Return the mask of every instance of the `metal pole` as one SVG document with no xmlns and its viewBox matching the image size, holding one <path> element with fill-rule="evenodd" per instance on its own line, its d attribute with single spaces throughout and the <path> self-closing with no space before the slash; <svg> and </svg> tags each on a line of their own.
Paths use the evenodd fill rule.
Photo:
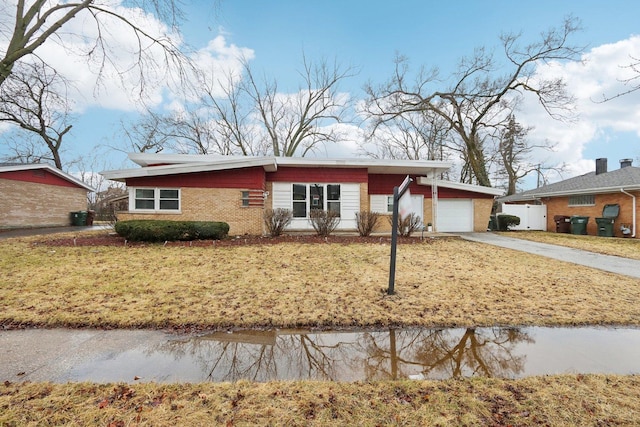
<svg viewBox="0 0 640 427">
<path fill-rule="evenodd" d="M 399 194 L 398 187 L 396 186 L 393 193 L 393 203 L 392 226 L 391 253 L 390 258 L 389 287 L 388 285 L 387 295 L 393 295 L 394 293 L 395 272 L 396 258 L 397 230 L 398 218 L 398 201 L 399 199 L 398 192 Z"/>
</svg>

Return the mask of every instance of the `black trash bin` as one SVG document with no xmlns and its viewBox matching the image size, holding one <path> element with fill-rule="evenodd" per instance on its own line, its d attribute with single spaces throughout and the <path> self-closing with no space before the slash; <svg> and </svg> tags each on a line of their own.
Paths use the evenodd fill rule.
<svg viewBox="0 0 640 427">
<path fill-rule="evenodd" d="M 581 216 L 575 215 L 570 217 L 571 230 L 571 234 L 578 235 L 587 235 L 587 226 L 589 218 L 588 216 Z"/>
<path fill-rule="evenodd" d="M 86 225 L 88 226 L 92 226 L 94 221 L 95 216 L 95 212 L 94 210 L 90 210 L 88 211 L 87 212 Z"/>
<path fill-rule="evenodd" d="M 606 204 L 603 209 L 601 218 L 596 218 L 597 228 L 597 235 L 603 237 L 614 237 L 614 224 L 615 220 L 619 214 L 619 204 Z"/>
<path fill-rule="evenodd" d="M 570 233 L 571 229 L 570 216 L 561 215 L 557 215 L 553 217 L 556 225 L 556 233 Z"/>
<path fill-rule="evenodd" d="M 496 215 L 490 215 L 490 218 L 488 226 L 488 230 L 491 231 L 497 231 L 498 228 L 497 225 Z"/>
<path fill-rule="evenodd" d="M 86 211 L 78 211 L 76 212 L 71 212 L 71 225 L 76 226 L 85 226 L 87 223 L 87 218 L 88 212 Z"/>
</svg>

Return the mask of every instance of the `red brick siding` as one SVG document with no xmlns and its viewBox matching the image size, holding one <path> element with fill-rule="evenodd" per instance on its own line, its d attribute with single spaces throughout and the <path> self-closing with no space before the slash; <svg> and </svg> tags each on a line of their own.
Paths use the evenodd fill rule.
<svg viewBox="0 0 640 427">
<path fill-rule="evenodd" d="M 248 207 L 242 206 L 242 190 L 223 188 L 182 188 L 181 193 L 181 211 L 176 213 L 172 212 L 141 213 L 133 211 L 117 213 L 118 220 L 146 219 L 185 221 L 223 221 L 228 223 L 230 227 L 229 235 L 255 234 L 259 235 L 263 233 L 262 217 L 263 211 L 263 203 L 250 204 Z M 244 190 L 252 192 L 255 197 L 258 193 L 251 190 Z"/>
<path fill-rule="evenodd" d="M 587 224 L 587 234 L 592 235 L 597 235 L 597 224 L 595 218 L 602 218 L 602 211 L 605 204 L 620 204 L 620 213 L 614 224 L 614 237 L 623 237 L 619 227 L 623 224 L 632 229 L 633 205 L 632 198 L 621 192 L 617 193 L 601 194 L 595 194 L 595 206 L 569 206 L 569 197 L 564 197 L 544 198 L 541 200 L 547 207 L 547 230 L 551 231 L 555 231 L 556 227 L 554 216 L 559 215 L 574 216 L 572 215 L 588 216 L 589 220 Z M 637 197 L 637 210 L 636 214 L 637 220 L 640 220 L 640 191 L 629 192 Z"/>
</svg>

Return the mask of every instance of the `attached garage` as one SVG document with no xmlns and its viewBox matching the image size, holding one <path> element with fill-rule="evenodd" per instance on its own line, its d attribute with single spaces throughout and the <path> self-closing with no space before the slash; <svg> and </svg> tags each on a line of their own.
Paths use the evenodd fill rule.
<svg viewBox="0 0 640 427">
<path fill-rule="evenodd" d="M 476 232 L 486 231 L 495 196 L 503 195 L 503 190 L 495 188 L 441 180 L 428 177 L 418 177 L 418 186 L 430 187 L 431 214 L 434 224 L 434 231 L 447 233 Z"/>
<path fill-rule="evenodd" d="M 473 203 L 473 199 L 439 199 L 437 207 L 437 216 L 436 229 L 440 232 L 470 232 L 474 231 L 473 217 L 474 219 Z"/>
</svg>

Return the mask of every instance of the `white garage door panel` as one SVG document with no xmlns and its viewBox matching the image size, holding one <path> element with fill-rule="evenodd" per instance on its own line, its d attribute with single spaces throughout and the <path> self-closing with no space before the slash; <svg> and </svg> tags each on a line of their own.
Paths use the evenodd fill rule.
<svg viewBox="0 0 640 427">
<path fill-rule="evenodd" d="M 437 232 L 469 232 L 473 231 L 473 203 L 471 199 L 438 199 L 437 224 Z"/>
</svg>

